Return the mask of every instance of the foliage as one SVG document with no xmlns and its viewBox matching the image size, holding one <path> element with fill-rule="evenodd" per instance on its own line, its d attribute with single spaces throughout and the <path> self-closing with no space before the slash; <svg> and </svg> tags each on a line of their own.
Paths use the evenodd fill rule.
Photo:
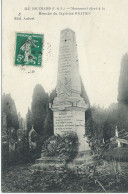
<svg viewBox="0 0 128 194">
<path fill-rule="evenodd" d="M 90 140 L 91 138 L 96 142 L 100 141 L 100 143 L 102 143 L 104 139 L 105 144 L 106 143 L 110 140 L 110 138 L 115 136 L 115 129 L 117 124 L 118 114 L 118 104 L 116 103 L 112 103 L 107 109 L 103 108 L 100 107 L 95 105 L 90 108 L 86 114 L 88 117 L 87 121 L 86 122 L 86 131 L 87 131 L 86 133 L 88 136 Z"/>
<path fill-rule="evenodd" d="M 21 128 L 17 130 L 17 141 L 20 141 L 23 137 L 24 133 L 23 128 L 22 130 Z"/>
<path fill-rule="evenodd" d="M 42 147 L 44 143 L 44 142 L 46 139 L 47 138 L 41 135 L 37 134 L 37 140 L 36 144 L 37 142 L 37 146 L 36 150 L 37 154 L 39 157 L 38 158 L 42 157 L 41 156 L 41 153 Z"/>
<path fill-rule="evenodd" d="M 106 120 L 104 124 L 103 133 L 104 141 L 106 142 L 110 140 L 110 138 L 115 136 L 115 130 L 117 123 L 118 116 L 117 118 L 118 112 L 118 104 L 116 103 L 112 103 L 114 104 L 111 104 L 107 110 L 107 115 L 105 116 L 107 116 Z"/>
<path fill-rule="evenodd" d="M 122 57 L 121 66 L 120 75 L 119 79 L 118 92 L 118 101 L 121 102 L 122 102 L 128 105 L 128 55 L 127 53 Z"/>
<path fill-rule="evenodd" d="M 34 129 L 36 130 L 38 134 L 43 135 L 44 135 L 44 121 L 45 121 L 48 101 L 48 96 L 45 92 L 42 86 L 40 85 L 36 85 L 33 93 L 32 99 L 32 103 L 31 108 L 33 117 L 32 121 L 33 120 Z"/>
<path fill-rule="evenodd" d="M 2 113 L 3 111 L 6 115 L 7 123 L 7 128 L 13 127 L 16 131 L 19 127 L 18 117 L 16 108 L 15 103 L 10 94 L 3 94 L 2 99 Z"/>
<path fill-rule="evenodd" d="M 31 170 L 31 164 L 14 166 L 9 168 L 2 176 L 2 192 L 9 193 L 15 192 L 15 193 L 19 192 L 30 193 L 36 192 L 34 193 L 42 193 L 46 192 L 51 193 L 49 192 L 60 193 L 70 192 L 81 193 L 102 193 L 106 191 L 109 193 L 126 192 L 128 191 L 128 167 L 127 163 L 120 163 L 121 167 L 121 171 L 120 173 L 120 168 L 118 168 L 118 163 L 117 165 L 110 163 L 106 162 L 102 164 L 98 164 L 95 168 L 94 166 L 89 166 L 88 170 L 84 171 L 84 173 L 82 174 L 76 170 L 72 170 L 65 168 L 63 169 L 63 173 L 59 173 L 56 169 L 52 172 L 48 172 L 44 170 L 42 171 L 38 171 L 34 172 Z"/>
<path fill-rule="evenodd" d="M 17 142 L 15 154 L 16 160 L 16 162 L 19 162 L 17 163 L 21 162 L 21 163 L 25 161 L 26 160 L 27 162 L 28 152 L 29 150 L 27 136 L 24 134 L 23 134 L 21 139 L 19 139 L 21 140 Z"/>
<path fill-rule="evenodd" d="M 8 130 L 7 134 L 8 138 L 8 142 L 12 143 L 16 142 L 17 136 L 16 132 L 14 128 L 10 127 Z"/>
<path fill-rule="evenodd" d="M 33 150 L 30 150 L 29 147 L 28 138 L 26 134 L 25 133 L 23 137 L 22 135 L 22 139 L 18 142 L 17 141 L 17 145 L 15 153 L 16 163 L 19 164 L 31 162 L 35 162 L 35 159 L 39 158 L 39 154 L 37 149 Z M 33 140 L 36 141 L 34 140 L 38 137 L 37 136 L 36 137 L 34 133 L 33 135 Z"/>
<path fill-rule="evenodd" d="M 36 131 L 32 131 L 31 136 L 31 140 L 32 142 L 36 142 L 37 140 L 37 135 Z"/>
<path fill-rule="evenodd" d="M 64 169 L 64 173 L 59 173 L 56 171 L 52 173 L 48 173 L 45 171 L 38 171 L 36 172 L 30 171 L 30 165 L 32 164 L 27 164 L 29 165 L 16 166 L 7 170 L 7 172 L 3 175 L 2 182 L 2 192 L 20 192 L 31 193 L 36 192 L 34 193 L 51 192 L 76 192 L 80 192 L 85 191 L 83 192 L 95 191 L 95 193 L 98 189 L 98 187 L 92 187 L 92 184 L 94 184 L 94 180 L 90 182 L 88 177 L 87 176 L 83 178 L 79 175 L 75 173 L 68 169 Z"/>
<path fill-rule="evenodd" d="M 68 133 L 70 134 L 67 134 L 60 136 L 59 135 L 50 137 L 50 138 L 45 141 L 43 146 L 42 149 L 42 155 L 45 156 L 57 156 L 63 158 L 64 161 L 67 162 L 71 161 L 76 157 L 78 150 L 78 139 L 77 135 L 73 133 Z"/>
<path fill-rule="evenodd" d="M 20 111 L 18 114 L 19 128 L 20 129 L 26 130 L 26 126 L 27 128 L 26 123 L 26 122 L 24 118 L 21 116 Z"/>
<path fill-rule="evenodd" d="M 107 116 L 107 114 L 106 109 L 102 108 L 99 106 L 95 106 L 91 107 L 92 118 L 93 122 L 93 132 L 94 130 L 93 134 L 93 138 L 94 137 L 99 140 L 103 141 L 103 130 L 104 126 Z"/>
<path fill-rule="evenodd" d="M 47 104 L 46 111 L 46 115 L 44 123 L 45 135 L 47 138 L 54 134 L 53 129 L 54 128 L 53 123 L 53 111 L 49 108 L 49 104 Z M 56 96 L 56 90 L 55 89 L 53 90 L 52 91 L 48 97 L 48 103 L 53 103 L 53 100 Z"/>
<path fill-rule="evenodd" d="M 124 130 L 128 131 L 128 54 L 126 53 L 122 58 L 121 65 L 119 81 L 118 88 L 118 127 L 119 131 L 123 129 L 126 129 Z"/>
<path fill-rule="evenodd" d="M 95 134 L 94 125 L 92 113 L 92 111 L 90 107 L 85 113 L 85 127 L 86 125 L 85 129 L 86 127 L 85 133 L 87 136 L 91 138 L 92 136 L 93 138 Z"/>
<path fill-rule="evenodd" d="M 128 162 L 128 149 L 126 148 L 120 148 L 122 147 L 118 148 L 109 149 L 105 151 L 104 151 L 102 155 L 104 159 L 108 161 L 113 160 L 125 162 Z"/>
<path fill-rule="evenodd" d="M 2 170 L 6 169 L 8 165 L 9 153 L 9 144 L 7 143 L 3 143 L 1 144 L 2 148 L 1 151 L 2 149 L 1 156 L 2 154 L 1 158 L 2 166 L 1 165 L 2 169 Z"/>
<path fill-rule="evenodd" d="M 121 131 L 122 129 L 126 129 L 124 130 L 128 132 L 128 105 L 121 102 L 119 102 L 118 105 L 118 118 L 117 122 L 118 130 Z"/>
<path fill-rule="evenodd" d="M 32 125 L 32 110 L 31 112 L 30 108 L 28 108 L 28 111 L 26 115 L 26 119 L 27 129 L 27 133 L 29 133 L 30 129 L 31 131 Z"/>
<path fill-rule="evenodd" d="M 47 105 L 47 110 L 45 119 L 44 124 L 44 130 L 45 134 L 44 132 L 46 138 L 47 138 L 54 134 L 53 129 L 54 129 L 53 122 L 53 114 L 52 110 L 49 109 Z"/>
<path fill-rule="evenodd" d="M 89 144 L 91 148 L 91 151 L 92 149 L 94 153 L 99 157 L 100 157 L 102 153 L 100 152 L 104 150 L 105 147 L 106 149 L 105 143 L 104 143 L 100 140 L 95 137 L 93 137 L 89 140 Z"/>
</svg>

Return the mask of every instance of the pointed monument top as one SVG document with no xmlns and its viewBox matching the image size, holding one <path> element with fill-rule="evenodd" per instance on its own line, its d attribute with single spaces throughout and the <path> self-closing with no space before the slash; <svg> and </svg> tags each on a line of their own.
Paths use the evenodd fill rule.
<svg viewBox="0 0 128 194">
<path fill-rule="evenodd" d="M 74 33 L 75 33 L 72 29 L 68 28 L 64 28 L 66 29 L 61 30 L 61 32 L 66 31 L 70 31 Z"/>
<path fill-rule="evenodd" d="M 80 95 L 81 95 L 81 82 L 80 78 L 78 61 L 77 50 L 76 41 L 75 32 L 68 28 L 62 30 L 60 36 L 59 58 L 58 63 L 58 67 L 57 84 L 56 88 L 57 96 L 54 100 L 52 107 L 56 107 L 62 110 L 63 109 L 67 107 L 71 107 L 74 106 L 83 108 L 84 110 L 87 109 L 87 105 L 85 103 L 83 99 Z"/>
<path fill-rule="evenodd" d="M 75 32 L 68 28 L 65 28 L 67 29 L 63 29 L 61 32 L 61 36 L 60 34 L 61 38 L 61 44 L 63 41 L 63 43 L 67 41 L 68 40 L 70 40 L 70 42 L 76 42 L 75 37 Z"/>
</svg>

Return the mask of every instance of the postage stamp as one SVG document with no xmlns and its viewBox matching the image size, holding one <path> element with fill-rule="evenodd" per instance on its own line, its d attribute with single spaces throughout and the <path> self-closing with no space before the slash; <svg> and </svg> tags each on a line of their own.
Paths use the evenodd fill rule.
<svg viewBox="0 0 128 194">
<path fill-rule="evenodd" d="M 16 36 L 16 42 L 15 59 L 15 65 L 22 65 L 35 66 L 39 67 L 42 66 L 42 59 L 43 49 L 44 35 L 42 34 L 37 34 L 21 33 L 17 33 Z"/>
</svg>

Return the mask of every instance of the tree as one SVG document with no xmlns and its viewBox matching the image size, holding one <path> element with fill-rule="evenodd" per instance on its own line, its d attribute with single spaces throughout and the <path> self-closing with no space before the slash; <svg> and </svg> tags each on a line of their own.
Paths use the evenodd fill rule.
<svg viewBox="0 0 128 194">
<path fill-rule="evenodd" d="M 119 79 L 118 90 L 118 128 L 119 130 L 126 129 L 124 130 L 128 131 L 128 54 L 126 54 L 122 57 L 121 66 L 120 75 Z"/>
<path fill-rule="evenodd" d="M 126 54 L 122 57 L 121 66 L 120 75 L 119 79 L 118 90 L 118 101 L 124 103 L 126 103 L 128 106 L 128 54 Z"/>
<path fill-rule="evenodd" d="M 52 110 L 50 110 L 47 106 L 47 112 L 44 124 L 45 132 L 45 137 L 49 137 L 54 134 L 53 130 L 54 132 L 53 127 L 54 129 L 53 122 L 53 114 Z"/>
<path fill-rule="evenodd" d="M 28 108 L 28 111 L 26 115 L 26 119 L 27 129 L 27 133 L 29 133 L 30 129 L 31 131 L 32 125 L 32 110 L 31 112 L 30 108 Z"/>
<path fill-rule="evenodd" d="M 110 138 L 115 136 L 115 130 L 117 123 L 118 106 L 118 104 L 116 103 L 114 103 L 112 104 L 108 107 L 106 114 L 107 112 L 106 116 L 106 120 L 104 124 L 103 133 L 104 141 L 106 142 L 110 140 Z"/>
<path fill-rule="evenodd" d="M 126 103 L 119 102 L 118 105 L 118 118 L 117 122 L 118 130 L 121 131 L 122 129 L 126 129 L 124 130 L 128 132 L 128 105 L 124 104 Z"/>
<path fill-rule="evenodd" d="M 12 99 L 10 94 L 3 94 L 2 99 L 2 113 L 3 111 L 6 115 L 7 123 L 7 128 L 11 128 L 12 126 L 16 131 L 19 127 L 19 125 L 17 112 L 15 103 L 13 99 Z"/>
<path fill-rule="evenodd" d="M 104 125 L 106 121 L 107 117 L 107 110 L 103 108 L 102 108 L 99 106 L 94 106 L 92 107 L 91 108 L 93 121 L 94 135 L 97 139 L 102 140 L 103 138 L 103 131 Z"/>
<path fill-rule="evenodd" d="M 46 137 L 49 137 L 54 134 L 53 118 L 53 112 L 49 107 L 47 104 L 47 109 L 46 114 L 47 112 L 44 124 L 45 132 Z M 53 101 L 56 96 L 56 91 L 57 90 L 53 89 L 48 98 L 48 102 L 51 103 L 53 103 Z"/>
<path fill-rule="evenodd" d="M 33 93 L 32 100 L 31 108 L 32 112 L 32 120 L 34 127 L 35 130 L 38 134 L 43 135 L 44 135 L 44 123 L 46 116 L 47 107 L 48 101 L 48 96 L 47 94 L 41 85 L 37 84 L 39 85 L 36 85 Z"/>
<path fill-rule="evenodd" d="M 92 111 L 90 107 L 86 112 L 85 115 L 85 124 L 86 130 L 85 128 L 86 135 L 87 135 L 91 138 L 92 136 L 93 138 L 95 133 L 94 128 L 94 123 L 92 113 Z"/>
</svg>

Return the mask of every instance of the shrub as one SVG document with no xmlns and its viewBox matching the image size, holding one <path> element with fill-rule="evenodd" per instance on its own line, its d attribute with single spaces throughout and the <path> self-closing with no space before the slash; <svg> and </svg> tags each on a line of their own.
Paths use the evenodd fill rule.
<svg viewBox="0 0 128 194">
<path fill-rule="evenodd" d="M 76 156 L 78 152 L 78 138 L 76 134 L 77 133 L 67 133 L 69 134 L 65 134 L 61 136 L 59 135 L 55 136 L 55 135 L 47 139 L 44 143 L 42 149 L 42 156 L 56 157 L 60 157 L 67 163 L 72 161 Z"/>
</svg>

